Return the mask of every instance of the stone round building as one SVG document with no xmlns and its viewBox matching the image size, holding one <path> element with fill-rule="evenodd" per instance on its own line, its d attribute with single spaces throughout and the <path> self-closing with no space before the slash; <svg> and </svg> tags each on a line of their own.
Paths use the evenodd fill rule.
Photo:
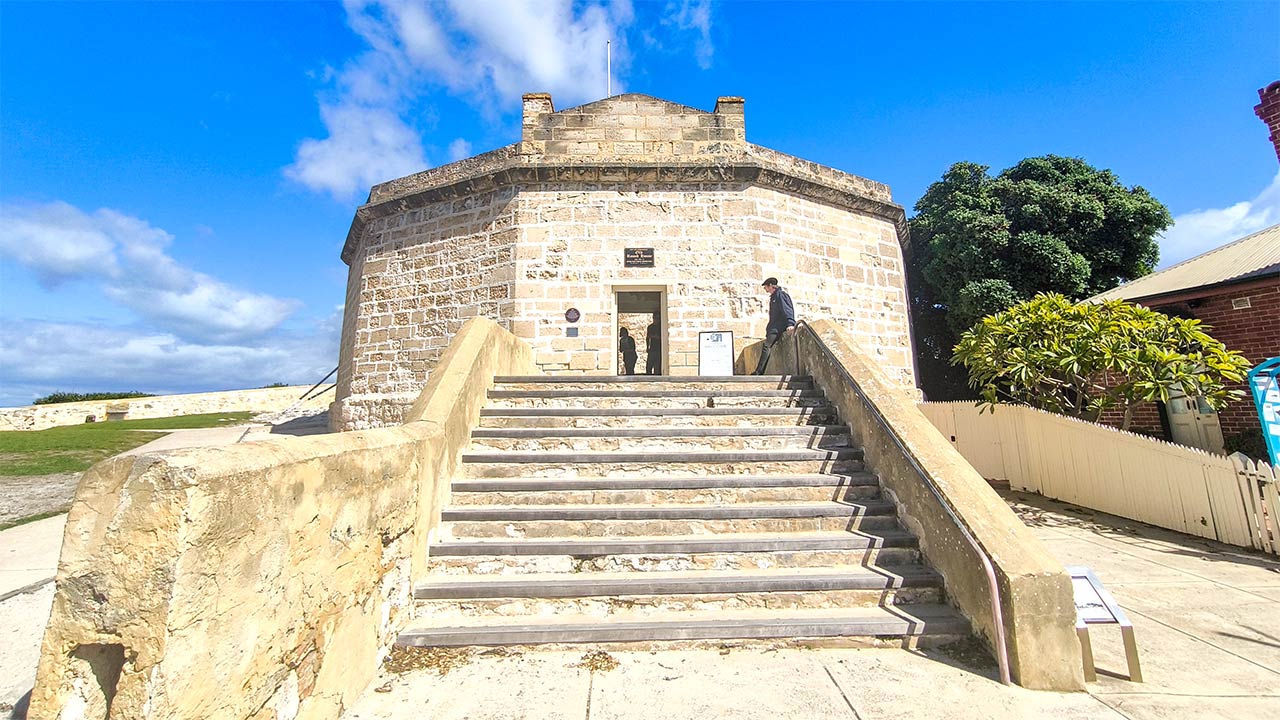
<svg viewBox="0 0 1280 720">
<path fill-rule="evenodd" d="M 548 94 L 525 95 L 521 141 L 494 151 L 375 186 L 354 219 L 341 256 L 349 268 L 336 401 L 330 414 L 336 430 L 396 424 L 454 334 L 470 318 L 485 315 L 530 343 L 538 365 L 546 373 L 613 374 L 623 369 L 618 351 L 619 328 L 627 327 L 642 351 L 637 371 L 646 369 L 646 332 L 655 340 L 654 364 L 664 374 L 697 374 L 700 332 L 733 332 L 735 354 L 762 337 L 768 310 L 760 280 L 775 275 L 792 295 L 800 318 L 830 317 L 849 329 L 893 380 L 914 386 L 903 256 L 906 234 L 903 208 L 893 203 L 887 186 L 746 142 L 743 99 L 722 96 L 711 113 L 640 94 L 625 94 L 556 112 Z"/>
</svg>

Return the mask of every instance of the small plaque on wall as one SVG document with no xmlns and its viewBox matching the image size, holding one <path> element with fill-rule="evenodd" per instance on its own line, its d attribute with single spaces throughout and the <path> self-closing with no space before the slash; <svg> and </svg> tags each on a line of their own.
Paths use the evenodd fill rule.
<svg viewBox="0 0 1280 720">
<path fill-rule="evenodd" d="M 624 267 L 654 267 L 654 248 L 624 248 Z"/>
</svg>

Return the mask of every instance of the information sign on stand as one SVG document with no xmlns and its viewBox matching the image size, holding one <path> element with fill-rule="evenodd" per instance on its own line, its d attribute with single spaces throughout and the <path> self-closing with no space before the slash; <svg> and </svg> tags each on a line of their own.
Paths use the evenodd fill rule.
<svg viewBox="0 0 1280 720">
<path fill-rule="evenodd" d="M 732 332 L 719 331 L 699 332 L 699 343 L 698 374 L 705 376 L 729 376 L 733 375 L 734 348 Z"/>
<path fill-rule="evenodd" d="M 1280 466 L 1280 356 L 1264 361 L 1248 373 L 1249 384 L 1258 413 L 1264 440 L 1270 456 L 1270 462 L 1273 467 Z"/>
</svg>

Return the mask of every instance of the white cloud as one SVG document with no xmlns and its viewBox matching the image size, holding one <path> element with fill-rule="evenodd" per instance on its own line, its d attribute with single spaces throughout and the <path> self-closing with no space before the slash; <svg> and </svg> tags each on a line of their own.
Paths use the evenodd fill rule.
<svg viewBox="0 0 1280 720">
<path fill-rule="evenodd" d="M 472 152 L 472 147 L 470 143 L 462 138 L 458 138 L 450 143 L 447 150 L 450 161 L 457 161 L 471 156 Z"/>
<path fill-rule="evenodd" d="M 576 11 L 571 0 L 544 0 L 540 2 L 512 2 L 508 0 L 450 0 L 446 3 L 450 12 L 441 19 L 450 24 L 453 37 L 470 39 L 448 49 L 452 55 L 462 54 L 469 72 L 460 79 L 465 89 L 483 94 L 494 92 L 499 99 L 514 100 L 526 91 L 550 92 L 564 107 L 604 96 L 606 88 L 606 42 L 621 43 L 615 21 L 630 22 L 633 16 L 629 3 L 617 3 L 609 8 L 589 4 Z"/>
<path fill-rule="evenodd" d="M 710 38 L 711 16 L 711 0 L 682 0 L 678 3 L 668 2 L 664 10 L 663 25 L 673 25 L 683 31 L 696 31 L 700 37 L 695 48 L 695 58 L 700 68 L 704 70 L 711 69 L 714 47 Z"/>
<path fill-rule="evenodd" d="M 345 202 L 374 184 L 427 168 L 418 129 L 406 118 L 422 116 L 421 103 L 433 87 L 443 87 L 488 115 L 515 107 L 524 92 L 550 92 L 561 108 L 604 96 L 606 89 L 605 42 L 613 40 L 615 70 L 626 65 L 624 29 L 635 19 L 629 0 L 605 4 L 570 0 L 345 0 L 349 25 L 370 47 L 335 74 L 333 90 L 321 94 L 321 114 L 328 138 L 302 140 L 293 164 L 285 169 L 286 177 Z"/>
<path fill-rule="evenodd" d="M 423 170 L 427 164 L 418 134 L 389 109 L 350 104 L 321 106 L 321 115 L 329 136 L 323 140 L 307 139 L 299 147 L 295 163 L 284 170 L 286 176 L 316 190 L 329 192 L 338 201 L 349 199 L 358 191 L 367 191 L 372 185 Z"/>
<path fill-rule="evenodd" d="M 1198 210 L 1176 216 L 1173 225 L 1159 240 L 1161 250 L 1160 268 L 1168 267 L 1280 222 L 1280 174 L 1277 174 L 1268 187 L 1252 200 L 1239 202 L 1226 208 Z"/>
<path fill-rule="evenodd" d="M 115 235 L 129 235 L 138 228 L 120 227 L 116 215 L 108 211 L 100 211 L 94 218 L 65 203 L 52 204 L 24 208 L 10 205 L 0 206 L 0 254 L 11 258 L 33 271 L 45 285 L 50 287 L 88 273 L 114 275 L 119 272 L 115 255 L 116 246 Z"/>
<path fill-rule="evenodd" d="M 160 394 L 260 387 L 271 383 L 308 384 L 319 381 L 336 363 L 341 309 L 308 335 L 281 333 L 251 344 L 192 343 L 172 334 L 136 328 L 19 320 L 0 323 L 0 406 L 24 405 L 39 396 L 58 391 L 80 392 L 139 391 Z"/>
<path fill-rule="evenodd" d="M 98 283 L 106 296 L 167 331 L 203 341 L 227 341 L 262 335 L 279 325 L 297 306 L 297 302 L 235 288 L 215 278 L 178 264 L 166 251 L 173 240 L 172 235 L 140 219 L 106 208 L 88 214 L 63 201 L 40 205 L 0 204 L 0 257 L 7 257 L 30 270 L 49 288 L 75 279 Z"/>
</svg>

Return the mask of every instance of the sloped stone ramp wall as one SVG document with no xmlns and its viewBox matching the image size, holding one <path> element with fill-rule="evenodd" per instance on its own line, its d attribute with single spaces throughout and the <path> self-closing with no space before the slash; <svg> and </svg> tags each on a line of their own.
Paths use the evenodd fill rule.
<svg viewBox="0 0 1280 720">
<path fill-rule="evenodd" d="M 996 653 L 1000 652 L 993 602 L 981 555 L 986 557 L 995 573 L 1008 669 L 1013 681 L 1027 688 L 1059 690 L 1084 690 L 1080 646 L 1074 630 L 1075 612 L 1071 582 L 1062 565 L 1055 560 L 984 480 L 932 425 L 909 394 L 883 374 L 877 359 L 865 353 L 847 330 L 830 320 L 814 320 L 779 342 L 770 355 L 767 372 L 811 375 L 849 426 L 855 445 L 864 447 L 866 467 L 877 474 L 884 490 L 896 500 L 900 520 L 919 538 L 921 550 L 931 565 L 943 575 L 948 600 L 961 611 Z M 753 365 L 760 349 L 752 345 L 739 360 L 741 366 Z M 976 540 L 977 552 L 964 536 L 960 524 Z M 959 524 L 949 516 L 939 496 L 951 507 Z"/>
<path fill-rule="evenodd" d="M 369 683 L 381 653 L 410 618 L 410 578 L 424 567 L 429 537 L 437 526 L 451 478 L 494 375 L 529 374 L 534 368 L 530 347 L 489 320 L 475 319 L 461 329 L 402 426 L 309 438 L 284 437 L 226 447 L 165 452 L 107 460 L 88 471 L 69 516 L 57 578 L 57 588 L 29 713 L 31 720 L 79 718 L 336 718 Z"/>
</svg>

